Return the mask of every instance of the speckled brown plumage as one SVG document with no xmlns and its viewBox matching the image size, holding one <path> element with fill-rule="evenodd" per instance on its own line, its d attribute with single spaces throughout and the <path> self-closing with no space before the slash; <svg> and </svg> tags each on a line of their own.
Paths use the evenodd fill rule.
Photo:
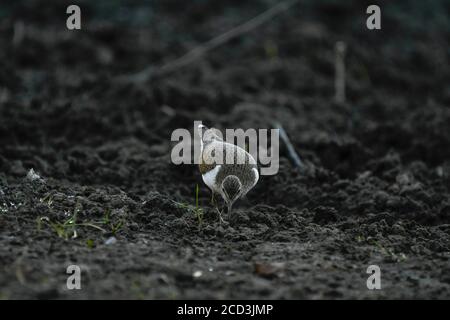
<svg viewBox="0 0 450 320">
<path fill-rule="evenodd" d="M 199 169 L 202 175 L 203 180 L 213 192 L 221 194 L 224 199 L 228 204 L 230 209 L 233 202 L 237 199 L 245 195 L 248 191 L 252 189 L 257 182 L 259 178 L 256 161 L 250 154 L 243 149 L 235 145 L 223 141 L 213 134 L 207 132 L 207 139 L 202 139 L 202 147 L 199 164 Z M 236 198 L 229 199 L 229 194 L 236 194 L 236 190 L 226 190 L 226 188 L 235 188 L 236 184 L 231 183 L 223 184 L 227 177 L 231 177 L 236 180 L 239 186 L 239 191 Z M 227 160 L 227 156 L 231 158 Z"/>
</svg>

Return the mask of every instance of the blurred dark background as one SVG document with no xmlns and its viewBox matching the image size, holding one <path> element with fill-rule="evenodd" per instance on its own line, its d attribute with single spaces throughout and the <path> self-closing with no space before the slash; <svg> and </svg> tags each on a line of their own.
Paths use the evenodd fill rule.
<svg viewBox="0 0 450 320">
<path fill-rule="evenodd" d="M 303 0 L 263 25 L 224 44 L 189 65 L 138 83 L 118 80 L 149 67 L 157 69 L 211 39 L 248 20 L 279 2 L 274 0 L 108 1 L 29 0 L 0 2 L 0 245 L 0 297 L 66 298 L 74 295 L 61 287 L 65 282 L 65 266 L 73 260 L 89 267 L 90 282 L 78 297 L 161 298 L 418 298 L 448 298 L 449 284 L 448 271 L 450 191 L 450 0 L 369 1 Z M 262 177 L 255 189 L 239 204 L 234 223 L 217 227 L 207 191 L 195 166 L 176 166 L 170 163 L 170 135 L 175 128 L 192 129 L 194 119 L 218 128 L 271 128 L 275 119 L 283 125 L 298 153 L 312 168 L 307 176 L 292 167 L 285 149 L 281 148 L 280 171 L 276 176 Z M 108 209 L 114 221 L 125 221 L 113 247 L 103 244 L 112 234 L 80 227 L 78 239 L 63 239 L 49 227 L 38 229 L 35 222 L 43 217 L 62 222 L 75 207 L 80 204 L 79 220 L 92 222 L 103 218 Z M 346 101 L 335 102 L 335 45 L 339 41 L 346 43 Z M 366 266 L 378 262 L 386 271 L 387 291 L 370 292 L 365 288 Z M 253 270 L 253 261 L 286 262 L 285 277 L 261 275 Z M 66 7 L 72 3 L 81 7 L 82 30 L 66 29 Z M 366 29 L 366 8 L 373 3 L 381 7 L 381 30 Z M 200 204 L 205 211 L 206 227 L 199 228 L 191 207 L 195 202 L 195 185 L 200 184 Z M 24 179 L 31 168 L 45 180 L 45 184 Z M 191 278 L 194 270 L 204 270 L 205 278 Z M 205 265 L 216 271 L 206 272 Z"/>
<path fill-rule="evenodd" d="M 448 63 L 449 1 L 378 1 L 382 14 L 382 30 L 370 31 L 364 26 L 368 15 L 364 12 L 371 1 L 302 1 L 269 22 L 212 51 L 203 58 L 161 79 L 157 79 L 140 86 L 118 84 L 113 80 L 118 76 L 139 71 L 149 66 L 159 66 L 171 61 L 204 42 L 232 28 L 274 5 L 276 1 L 78 1 L 82 14 L 82 30 L 68 31 L 65 26 L 69 1 L 28 1 L 3 2 L 0 6 L 1 54 L 0 64 L 1 141 L 3 145 L 42 146 L 70 146 L 74 143 L 85 143 L 91 146 L 132 136 L 151 145 L 167 139 L 173 129 L 180 127 L 191 128 L 194 118 L 219 127 L 267 127 L 271 119 L 278 118 L 293 136 L 294 142 L 305 149 L 312 148 L 309 136 L 346 136 L 350 126 L 363 129 L 391 123 L 418 133 L 427 141 L 439 130 L 448 130 L 439 108 L 431 112 L 429 105 L 448 105 L 450 97 Z M 370 143 L 378 154 L 385 153 L 391 145 L 404 150 L 406 157 L 418 157 L 435 165 L 449 156 L 448 148 L 427 149 L 427 143 L 411 156 L 409 145 L 405 146 L 397 127 L 391 132 L 376 137 L 390 141 L 376 145 L 370 135 L 358 136 L 363 144 Z M 329 112 L 334 92 L 334 45 L 338 40 L 347 43 L 347 105 L 333 107 L 336 112 Z M 264 104 L 269 110 L 247 111 L 249 106 L 233 109 L 238 103 Z M 22 157 L 3 154 L 0 164 L 6 168 L 9 162 Z M 318 156 L 329 168 L 337 160 L 319 152 Z M 434 129 L 424 128 L 419 121 L 425 117 L 432 118 Z M 34 162 L 33 166 L 52 176 L 57 173 Z M 178 110 L 174 118 L 166 115 L 173 109 Z M 241 115 L 255 112 L 263 114 L 256 117 Z"/>
</svg>

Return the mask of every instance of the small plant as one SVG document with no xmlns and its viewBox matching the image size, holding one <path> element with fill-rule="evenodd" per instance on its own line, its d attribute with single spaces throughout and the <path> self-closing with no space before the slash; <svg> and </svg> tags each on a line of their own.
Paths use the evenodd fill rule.
<svg viewBox="0 0 450 320">
<path fill-rule="evenodd" d="M 193 212 L 198 222 L 198 224 L 200 227 L 203 223 L 204 212 L 202 208 L 200 207 L 199 202 L 199 186 L 200 185 L 196 184 L 195 191 L 195 205 L 185 203 L 175 202 L 176 206 L 181 209 L 188 211 L 189 213 Z"/>
<path fill-rule="evenodd" d="M 47 224 L 60 238 L 67 240 L 70 238 L 78 238 L 77 227 L 87 227 L 94 228 L 103 232 L 108 232 L 99 226 L 92 223 L 77 223 L 73 216 L 64 222 L 56 222 L 52 221 L 47 217 L 40 217 L 37 222 L 38 226 L 38 230 L 40 231 L 43 223 Z"/>
<path fill-rule="evenodd" d="M 110 225 L 111 233 L 115 236 L 117 233 L 122 227 L 124 223 L 123 220 L 118 221 L 120 222 L 114 223 L 110 223 Z"/>
<path fill-rule="evenodd" d="M 106 210 L 105 208 L 105 211 L 103 219 L 103 224 L 107 225 L 108 224 L 110 223 L 110 215 L 111 211 L 108 207 Z"/>
<path fill-rule="evenodd" d="M 45 204 L 50 208 L 52 206 L 53 202 L 53 192 L 50 192 L 45 195 L 44 196 L 44 197 L 40 199 L 40 202 Z"/>
<path fill-rule="evenodd" d="M 108 226 L 111 231 L 111 233 L 115 236 L 118 231 L 123 227 L 124 223 L 123 219 L 122 219 L 116 223 L 113 222 L 110 217 L 111 210 L 109 208 L 105 210 L 105 214 L 103 218 L 102 223 L 107 226 Z"/>
<path fill-rule="evenodd" d="M 86 242 L 86 246 L 91 249 L 94 248 L 95 244 L 93 239 L 87 239 Z"/>
<path fill-rule="evenodd" d="M 196 196 L 195 200 L 196 208 L 200 207 L 199 206 L 199 186 L 200 185 L 196 184 Z"/>
<path fill-rule="evenodd" d="M 204 214 L 203 209 L 199 207 L 199 185 L 197 184 L 196 183 L 195 201 L 195 208 L 194 212 L 195 212 L 198 222 L 199 226 L 201 226 L 203 222 L 203 218 Z"/>
<path fill-rule="evenodd" d="M 40 230 L 43 222 L 47 224 L 55 231 L 58 236 L 67 240 L 70 236 L 75 239 L 78 235 L 75 226 L 76 226 L 76 222 L 78 210 L 78 202 L 75 206 L 72 216 L 64 222 L 55 222 L 51 221 L 48 217 L 42 217 L 38 219 L 38 230 Z M 52 204 L 48 204 L 49 206 Z"/>
<path fill-rule="evenodd" d="M 72 216 L 67 219 L 67 220 L 63 222 L 55 221 L 50 220 L 48 217 L 44 216 L 37 219 L 37 228 L 39 232 L 42 228 L 43 223 L 49 226 L 58 236 L 58 237 L 62 238 L 66 240 L 70 238 L 78 238 L 77 227 L 86 227 L 93 228 L 99 230 L 103 232 L 107 232 L 106 230 L 96 224 L 88 222 L 84 222 L 78 223 L 77 220 L 77 216 L 80 209 L 79 203 L 77 202 L 74 209 Z"/>
</svg>

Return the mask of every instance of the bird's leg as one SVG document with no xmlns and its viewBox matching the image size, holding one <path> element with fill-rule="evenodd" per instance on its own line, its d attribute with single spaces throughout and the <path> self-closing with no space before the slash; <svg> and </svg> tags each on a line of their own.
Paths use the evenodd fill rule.
<svg viewBox="0 0 450 320">
<path fill-rule="evenodd" d="M 219 219 L 219 223 L 225 222 L 224 221 L 222 217 L 222 210 L 219 209 L 218 203 L 215 198 L 215 194 L 214 191 L 211 191 L 211 205 L 213 205 L 216 210 L 218 214 Z"/>
<path fill-rule="evenodd" d="M 224 221 L 222 217 L 222 211 L 219 210 L 217 206 L 216 208 L 218 215 L 219 219 L 219 223 L 223 223 Z"/>
<path fill-rule="evenodd" d="M 216 206 L 217 204 L 215 199 L 215 195 L 214 191 L 211 191 L 211 205 Z"/>
<path fill-rule="evenodd" d="M 231 202 L 231 201 L 227 203 L 228 210 L 227 213 L 229 217 L 231 215 L 233 202 Z"/>
</svg>

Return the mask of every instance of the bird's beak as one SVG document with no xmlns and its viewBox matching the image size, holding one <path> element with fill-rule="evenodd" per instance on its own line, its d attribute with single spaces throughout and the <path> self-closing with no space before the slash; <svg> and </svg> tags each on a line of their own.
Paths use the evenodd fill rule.
<svg viewBox="0 0 450 320">
<path fill-rule="evenodd" d="M 230 199 L 227 195 L 227 199 L 226 201 L 228 209 L 228 214 L 231 214 L 232 210 L 232 207 L 234 203 L 237 199 L 239 199 L 241 192 L 238 193 L 238 194 L 233 197 L 235 198 Z"/>
<path fill-rule="evenodd" d="M 208 129 L 205 125 L 201 124 L 199 125 L 198 126 L 198 133 L 200 137 L 200 139 L 203 139 L 203 136 L 204 134 Z"/>
<path fill-rule="evenodd" d="M 234 202 L 235 201 L 229 201 L 227 202 L 228 210 L 228 215 L 231 215 L 232 210 L 232 206 Z"/>
</svg>

